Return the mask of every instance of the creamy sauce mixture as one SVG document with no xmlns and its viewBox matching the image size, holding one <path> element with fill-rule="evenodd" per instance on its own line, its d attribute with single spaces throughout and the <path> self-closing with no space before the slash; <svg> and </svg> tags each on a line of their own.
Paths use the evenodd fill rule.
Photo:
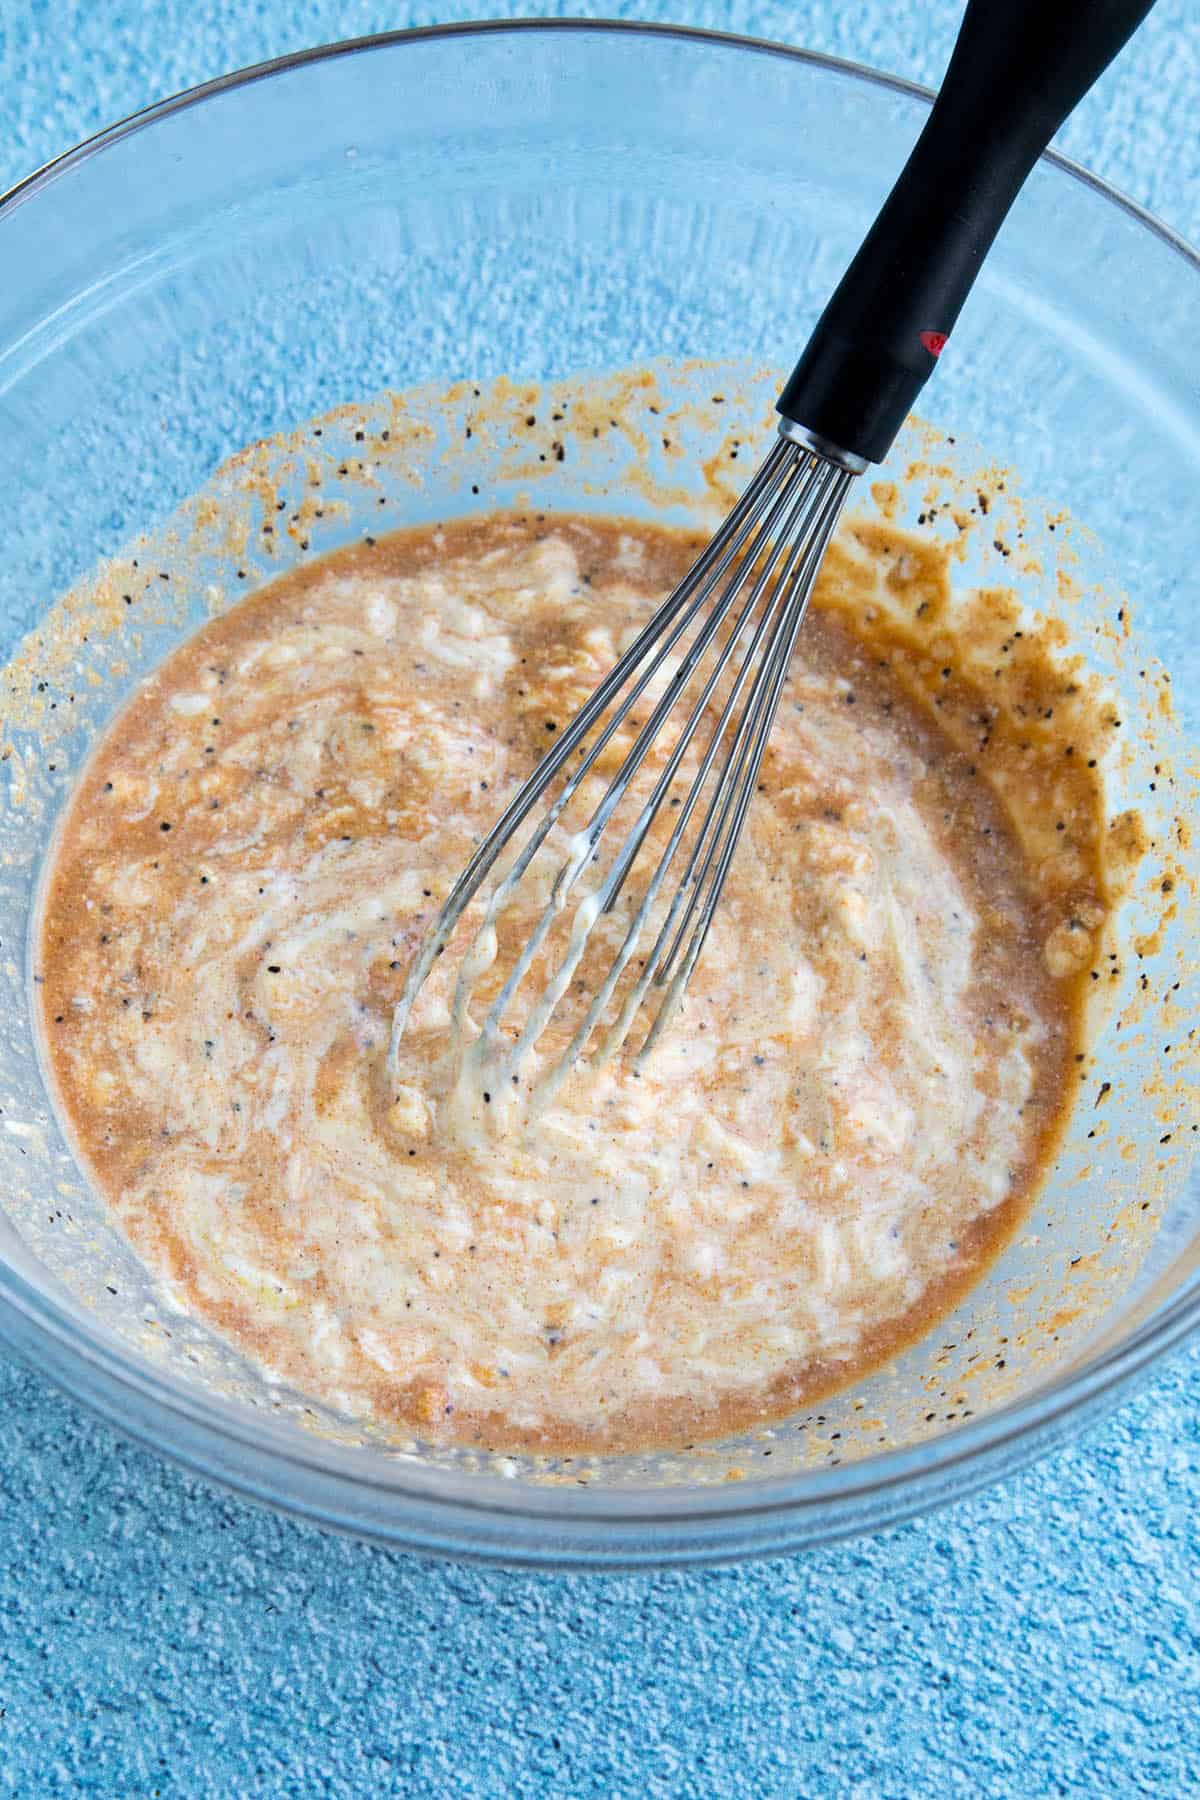
<svg viewBox="0 0 1200 1800">
<path fill-rule="evenodd" d="M 436 963 L 389 1070 L 390 1019 L 417 944 L 481 832 L 694 554 L 694 539 L 626 524 L 508 517 L 395 536 L 292 573 L 207 627 L 144 685 L 92 758 L 63 827 L 44 906 L 40 990 L 49 1061 L 79 1148 L 129 1238 L 180 1299 L 290 1382 L 340 1408 L 444 1441 L 579 1449 L 680 1442 L 779 1415 L 884 1356 L 950 1304 L 1005 1240 L 1053 1149 L 1076 1033 L 1078 992 L 1100 908 L 1084 809 L 1057 828 L 1075 861 L 1031 864 L 982 770 L 900 675 L 882 622 L 869 635 L 821 591 L 794 661 L 749 824 L 683 1015 L 636 1079 L 626 1058 L 567 1082 L 530 1132 L 517 1090 L 494 1098 L 463 1082 L 463 1045 L 450 1027 L 455 955 Z M 519 944 L 547 891 L 535 879 L 506 926 Z M 620 931 L 606 918 L 597 931 L 601 969 Z M 566 1039 L 552 1023 L 545 1055 Z"/>
</svg>

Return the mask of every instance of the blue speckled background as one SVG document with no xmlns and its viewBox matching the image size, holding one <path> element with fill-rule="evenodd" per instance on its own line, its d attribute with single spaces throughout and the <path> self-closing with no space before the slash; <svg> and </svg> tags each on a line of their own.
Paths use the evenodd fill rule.
<svg viewBox="0 0 1200 1800">
<path fill-rule="evenodd" d="M 31 1373 L 0 1363 L 0 1790 L 17 1794 L 633 1796 L 1042 1797 L 1200 1794 L 1200 1349 L 1195 1349 L 1089 1441 L 958 1510 L 870 1541 L 763 1567 L 656 1578 L 546 1578 L 430 1565 L 337 1540 L 250 1509 L 183 1477 L 82 1416 Z M 472 15 L 478 6 L 319 0 L 144 0 L 130 12 L 113 0 L 0 0 L 0 188 L 108 120 L 225 69 L 340 36 Z M 1195 0 L 1161 0 L 1142 34 L 1064 132 L 1063 145 L 1194 240 L 1200 233 L 1200 20 Z M 576 0 L 544 11 L 670 19 L 794 40 L 935 82 L 952 41 L 957 0 L 660 0 Z"/>
</svg>

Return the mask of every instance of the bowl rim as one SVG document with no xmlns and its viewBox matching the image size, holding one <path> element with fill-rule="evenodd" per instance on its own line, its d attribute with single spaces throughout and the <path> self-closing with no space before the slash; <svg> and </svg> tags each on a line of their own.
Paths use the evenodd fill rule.
<svg viewBox="0 0 1200 1800">
<path fill-rule="evenodd" d="M 309 1518 L 396 1543 L 415 1541 L 404 1503 L 441 1508 L 445 1528 L 428 1534 L 433 1548 L 509 1560 L 607 1560 L 595 1550 L 597 1528 L 612 1534 L 617 1563 L 667 1561 L 651 1544 L 636 1547 L 639 1530 L 672 1527 L 672 1561 L 752 1554 L 764 1517 L 793 1521 L 796 1537 L 813 1542 L 854 1532 L 855 1520 L 845 1517 L 813 1532 L 810 1514 L 873 1497 L 875 1525 L 905 1516 L 924 1504 L 922 1495 L 901 1496 L 919 1482 L 941 1478 L 940 1499 L 967 1492 L 990 1478 L 992 1462 L 1008 1449 L 1012 1465 L 1031 1458 L 1044 1440 L 1065 1435 L 1064 1421 L 1114 1403 L 1122 1387 L 1200 1327 L 1200 1290 L 1181 1296 L 1119 1343 L 983 1418 L 963 1422 L 944 1435 L 848 1464 L 716 1485 L 565 1487 L 516 1482 L 499 1475 L 450 1471 L 349 1446 L 335 1445 L 196 1387 L 134 1353 L 31 1283 L 0 1257 L 0 1337 L 75 1399 L 155 1451 L 224 1484 Z M 81 141 L 0 193 L 0 220 L 86 161 L 165 118 L 227 92 L 344 56 L 486 35 L 598 34 L 653 38 L 783 59 L 931 105 L 931 89 L 855 61 L 751 36 L 640 20 L 524 18 L 469 21 L 372 34 L 290 53 L 205 81 L 132 113 Z M 1089 188 L 1175 252 L 1200 278 L 1200 255 L 1184 238 L 1118 189 L 1061 152 L 1048 150 L 1042 160 Z M 531 1543 L 458 1537 L 488 1517 L 510 1534 L 519 1523 L 554 1527 L 556 1544 L 542 1556 Z M 389 1499 L 401 1510 L 395 1521 L 325 1504 L 335 1490 Z M 173 1420 L 200 1435 L 186 1446 L 165 1441 L 160 1428 Z M 316 1477 L 322 1489 L 305 1499 L 281 1473 Z M 222 1441 L 240 1456 L 232 1470 L 203 1453 Z M 947 1496 L 945 1479 L 973 1464 L 978 1472 Z M 723 1529 L 719 1545 L 699 1541 L 712 1526 Z M 787 1547 L 787 1526 L 766 1548 Z"/>
<path fill-rule="evenodd" d="M 755 36 L 661 21 L 595 18 L 499 17 L 407 28 L 338 40 L 264 60 L 193 85 L 129 113 L 79 141 L 0 192 L 0 215 L 28 199 L 73 167 L 152 124 L 219 95 L 315 63 L 337 60 L 341 57 L 427 41 L 509 34 L 589 34 L 642 36 L 746 51 L 850 76 L 866 83 L 931 105 L 937 94 L 928 86 L 851 59 Z M 1200 273 L 1200 249 L 1129 195 L 1073 158 L 1051 146 L 1037 160 L 1056 167 L 1104 197 L 1178 253 Z"/>
</svg>

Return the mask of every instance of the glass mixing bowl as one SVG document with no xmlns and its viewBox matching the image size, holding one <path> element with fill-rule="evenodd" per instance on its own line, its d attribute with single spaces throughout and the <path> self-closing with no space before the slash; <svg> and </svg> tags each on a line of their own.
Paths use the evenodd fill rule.
<svg viewBox="0 0 1200 1800">
<path fill-rule="evenodd" d="M 44 848 L 80 757 L 132 684 L 222 595 L 231 552 L 214 543 L 170 597 L 147 598 L 94 639 L 50 607 L 57 597 L 146 528 L 152 558 L 177 508 L 239 447 L 381 389 L 510 376 L 550 382 L 660 359 L 662 392 L 711 399 L 713 358 L 764 446 L 773 367 L 790 363 L 924 120 L 927 94 L 828 58 L 667 28 L 538 23 L 437 30 L 334 47 L 216 81 L 111 129 L 29 179 L 0 202 L 1 648 L 30 635 L 4 686 L 0 775 L 0 1327 L 9 1346 L 126 1432 L 242 1493 L 364 1536 L 439 1552 L 569 1566 L 660 1564 L 781 1551 L 882 1525 L 972 1491 L 1081 1429 L 1200 1319 L 1200 1194 L 1190 1162 L 1195 913 L 1178 817 L 1194 807 L 1200 663 L 1189 616 L 1199 542 L 1200 406 L 1194 351 L 1200 268 L 1186 245 L 1098 182 L 1054 156 L 1037 167 L 926 397 L 948 431 L 926 468 L 966 478 L 972 442 L 1098 535 L 1072 538 L 1059 597 L 1045 511 L 1020 515 L 1047 572 L 1038 595 L 1118 689 L 1130 729 L 1114 796 L 1146 810 L 1155 885 L 1135 900 L 1085 1098 L 1044 1196 L 980 1290 L 888 1368 L 772 1431 L 667 1457 L 502 1462 L 375 1439 L 285 1391 L 170 1307 L 105 1220 L 56 1125 L 31 1024 L 29 931 Z M 499 443 L 469 485 L 451 456 L 418 457 L 391 497 L 393 524 L 527 492 L 554 504 L 634 507 L 612 471 L 563 463 L 514 474 Z M 1176 723 L 1157 711 L 1151 657 L 1174 672 Z M 326 541 L 362 528 L 353 492 Z M 918 432 L 892 461 L 931 452 Z"/>
</svg>

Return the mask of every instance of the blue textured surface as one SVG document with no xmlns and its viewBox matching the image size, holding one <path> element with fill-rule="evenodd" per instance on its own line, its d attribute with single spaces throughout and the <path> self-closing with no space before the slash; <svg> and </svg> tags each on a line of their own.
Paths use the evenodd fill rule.
<svg viewBox="0 0 1200 1800">
<path fill-rule="evenodd" d="M 172 1471 L 82 1416 L 32 1375 L 0 1365 L 0 1789 L 17 1794 L 414 1795 L 986 1796 L 1200 1794 L 1200 1351 L 1193 1350 L 1090 1441 L 956 1511 L 867 1542 L 760 1568 L 655 1578 L 548 1578 L 439 1567 L 341 1542 L 250 1509 Z M 98 126 L 178 87 L 301 45 L 388 27 L 468 16 L 479 6 L 247 0 L 147 0 L 134 19 L 111 0 L 0 0 L 0 187 Z M 1200 237 L 1200 25 L 1193 0 L 1161 0 L 1144 33 L 1071 123 L 1063 144 L 1188 236 Z M 957 0 L 698 1 L 574 4 L 545 10 L 667 18 L 791 39 L 936 81 L 951 39 Z"/>
</svg>

